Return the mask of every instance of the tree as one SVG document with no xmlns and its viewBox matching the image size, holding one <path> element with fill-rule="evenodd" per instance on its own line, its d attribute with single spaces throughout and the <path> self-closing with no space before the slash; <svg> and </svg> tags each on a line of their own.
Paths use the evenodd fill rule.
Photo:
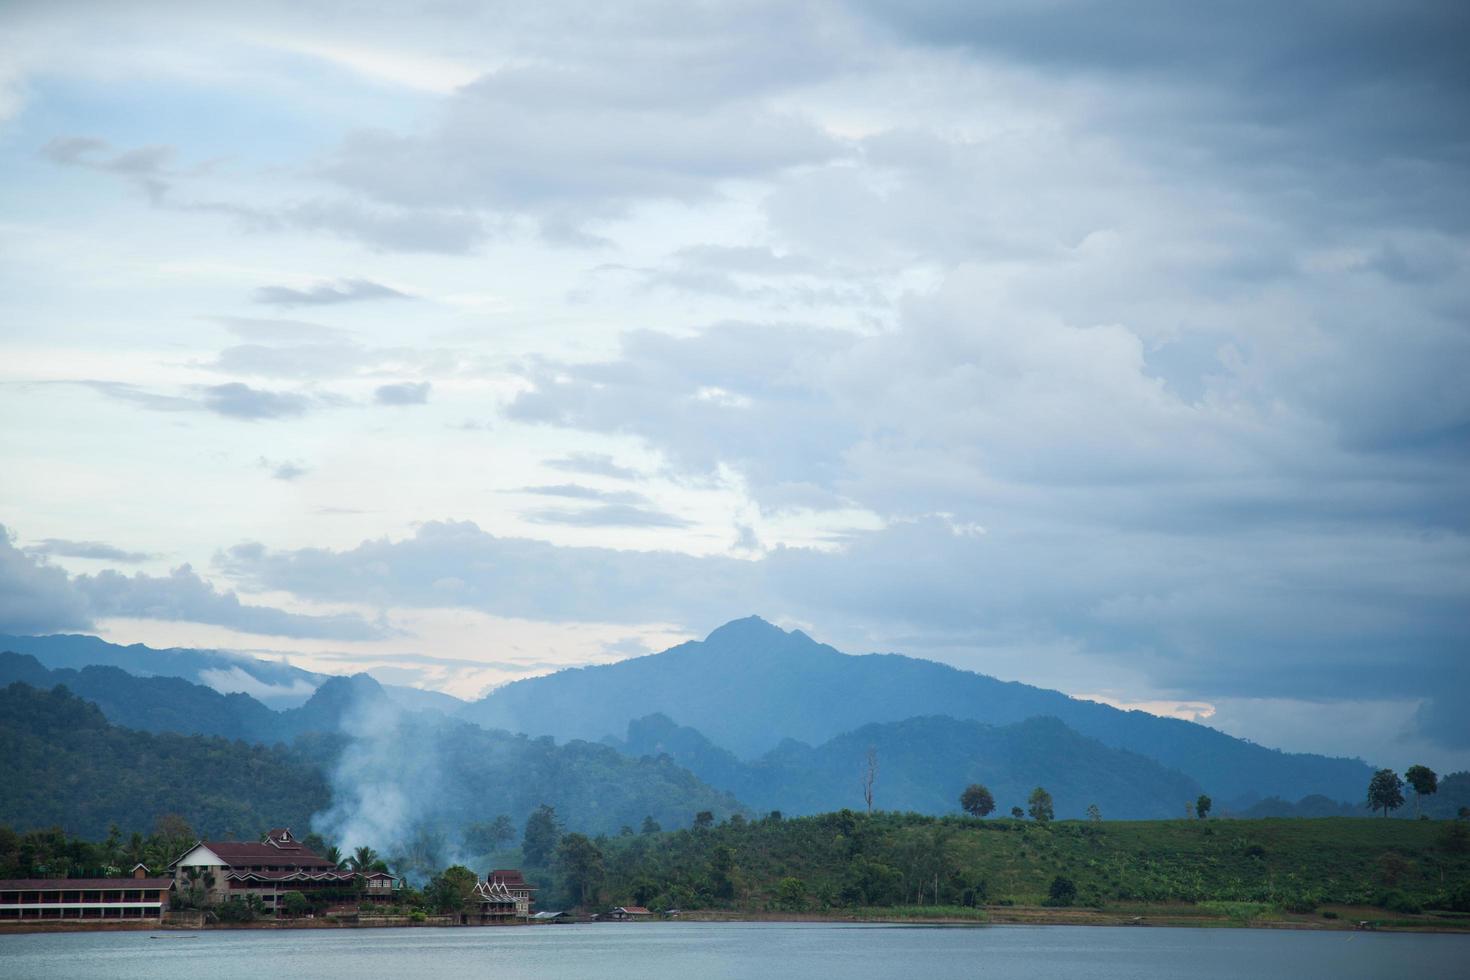
<svg viewBox="0 0 1470 980">
<path fill-rule="evenodd" d="M 1197 818 L 1203 820 L 1207 818 L 1212 806 L 1212 800 L 1207 794 L 1201 794 L 1196 801 L 1194 809 Z"/>
<path fill-rule="evenodd" d="M 442 913 L 454 913 L 462 909 L 469 900 L 478 882 L 478 878 L 473 871 L 461 865 L 453 865 L 433 877 L 424 888 L 424 900 L 436 911 Z"/>
<path fill-rule="evenodd" d="M 875 746 L 869 746 L 867 751 L 862 770 L 862 780 L 863 794 L 867 810 L 870 814 L 873 808 L 874 794 L 874 789 L 878 772 L 878 763 L 876 750 Z"/>
<path fill-rule="evenodd" d="M 1428 795 L 1432 795 L 1437 792 L 1438 784 L 1438 777 L 1434 771 L 1423 765 L 1415 765 L 1408 768 L 1403 776 L 1415 792 L 1416 816 L 1420 815 L 1421 797 Z"/>
<path fill-rule="evenodd" d="M 1069 878 L 1057 875 L 1050 884 L 1048 899 L 1044 904 L 1049 906 L 1062 907 L 1071 906 L 1075 901 L 1077 894 L 1076 884 Z"/>
<path fill-rule="evenodd" d="M 568 833 L 561 840 L 557 849 L 557 863 L 564 876 L 568 892 L 578 905 L 585 908 L 593 902 L 602 883 L 605 871 L 604 856 L 594 841 L 579 833 Z"/>
<path fill-rule="evenodd" d="M 714 817 L 712 812 L 707 810 L 696 813 L 694 820 L 694 828 L 701 830 L 709 828 L 714 823 Z"/>
<path fill-rule="evenodd" d="M 308 910 L 309 904 L 306 898 L 300 891 L 293 890 L 285 893 L 281 896 L 281 911 L 290 918 L 299 918 Z"/>
<path fill-rule="evenodd" d="M 648 835 L 660 833 L 662 829 L 660 824 L 650 815 L 646 815 L 641 826 L 641 834 Z"/>
<path fill-rule="evenodd" d="M 523 856 L 528 864 L 535 867 L 545 867 L 551 862 L 561 835 L 561 830 L 554 807 L 542 803 L 527 819 L 524 829 L 522 845 Z"/>
<path fill-rule="evenodd" d="M 1097 805 L 1094 803 L 1088 806 L 1086 813 L 1088 820 L 1093 823 L 1100 823 L 1102 818 L 1101 812 Z"/>
<path fill-rule="evenodd" d="M 1384 816 L 1388 817 L 1389 811 L 1402 806 L 1405 801 L 1402 790 L 1404 785 L 1402 779 L 1392 769 L 1380 769 L 1374 774 L 1368 788 L 1367 799 L 1367 807 L 1371 810 L 1382 810 Z"/>
<path fill-rule="evenodd" d="M 363 845 L 355 849 L 353 853 L 347 860 L 348 866 L 355 872 L 364 873 L 376 870 L 382 862 L 377 852 L 369 846 Z"/>
<path fill-rule="evenodd" d="M 342 870 L 346 868 L 347 864 L 347 860 L 342 854 L 339 848 L 335 845 L 325 849 L 322 855 L 325 859 L 332 863 L 335 868 Z"/>
<path fill-rule="evenodd" d="M 477 822 L 469 824 L 462 832 L 462 840 L 466 848 L 475 853 L 482 854 L 498 852 L 503 846 L 514 840 L 515 834 L 514 823 L 508 815 L 501 814 L 489 822 Z"/>
<path fill-rule="evenodd" d="M 992 812 L 995 808 L 995 803 L 992 793 L 982 784 L 972 784 L 963 791 L 960 797 L 960 803 L 963 810 L 974 817 L 983 818 Z"/>
<path fill-rule="evenodd" d="M 1044 824 L 1052 820 L 1054 815 L 1053 801 L 1051 795 L 1043 787 L 1037 786 L 1028 797 L 1028 812 L 1034 821 Z"/>
<path fill-rule="evenodd" d="M 186 819 L 177 813 L 163 813 L 155 820 L 154 837 L 160 841 L 164 853 L 168 855 L 164 863 L 179 857 L 199 839 Z"/>
<path fill-rule="evenodd" d="M 777 885 L 777 897 L 776 901 L 779 908 L 788 911 L 804 911 L 807 906 L 807 887 L 801 879 L 789 876 L 781 879 Z"/>
<path fill-rule="evenodd" d="M 1024 818 L 1024 812 L 1020 806 L 1013 806 L 1010 811 L 1012 818 L 1018 820 Z"/>
</svg>

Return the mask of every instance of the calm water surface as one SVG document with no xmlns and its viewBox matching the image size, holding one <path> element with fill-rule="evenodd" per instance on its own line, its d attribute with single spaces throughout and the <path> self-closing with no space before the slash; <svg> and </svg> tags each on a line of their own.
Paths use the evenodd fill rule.
<svg viewBox="0 0 1470 980">
<path fill-rule="evenodd" d="M 1470 936 L 1195 929 L 1063 927 L 942 927 L 756 923 L 646 923 L 511 928 L 260 931 L 193 933 L 96 933 L 0 936 L 0 977 L 20 979 L 89 977 L 200 980 L 219 977 L 388 978 L 470 977 L 629 980 L 655 978 L 799 977 L 868 980 L 971 978 L 1186 978 L 1289 977 L 1293 978 L 1470 977 Z"/>
</svg>

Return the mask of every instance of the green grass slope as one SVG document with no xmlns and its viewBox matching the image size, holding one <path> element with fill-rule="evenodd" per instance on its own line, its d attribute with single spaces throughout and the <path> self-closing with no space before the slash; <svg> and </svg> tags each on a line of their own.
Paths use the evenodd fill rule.
<svg viewBox="0 0 1470 980">
<path fill-rule="evenodd" d="M 1136 902 L 1253 903 L 1303 911 L 1325 904 L 1443 906 L 1470 899 L 1470 828 L 1462 821 L 1322 820 L 1063 822 L 1043 826 L 1027 822 L 844 812 L 797 819 L 767 819 L 610 843 L 605 893 L 615 904 L 638 897 L 665 907 L 813 911 L 858 907 L 947 906 L 1044 903 L 1057 876 L 1069 879 L 1077 888 L 1076 904 L 1099 905 Z"/>
</svg>

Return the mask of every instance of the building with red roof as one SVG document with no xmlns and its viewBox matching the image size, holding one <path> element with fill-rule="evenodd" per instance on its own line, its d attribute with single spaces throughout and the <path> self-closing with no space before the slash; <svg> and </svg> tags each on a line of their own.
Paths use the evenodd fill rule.
<svg viewBox="0 0 1470 980">
<path fill-rule="evenodd" d="M 169 865 L 173 887 L 183 895 L 198 889 L 208 904 L 257 895 L 268 910 L 278 910 L 283 895 L 294 890 L 306 895 L 321 894 L 353 901 L 391 901 L 400 881 L 386 871 L 357 871 L 341 868 L 305 847 L 287 828 L 273 828 L 261 842 L 200 841 Z"/>
</svg>

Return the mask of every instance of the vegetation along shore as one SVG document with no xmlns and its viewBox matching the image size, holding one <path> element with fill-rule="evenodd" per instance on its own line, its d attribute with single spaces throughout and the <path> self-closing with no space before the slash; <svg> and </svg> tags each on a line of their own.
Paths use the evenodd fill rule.
<svg viewBox="0 0 1470 980">
<path fill-rule="evenodd" d="M 1470 931 L 1470 822 L 1462 820 L 1261 819 L 1257 820 L 1083 821 L 928 816 L 887 812 L 839 812 L 800 818 L 696 815 L 691 828 L 665 831 L 649 820 L 640 831 L 595 838 L 562 831 L 553 810 L 545 806 L 528 820 L 520 846 L 482 856 L 485 862 L 524 864 L 541 909 L 566 909 L 584 920 L 617 906 L 646 907 L 654 918 L 998 924 L 1054 924 Z M 330 908 L 296 904 L 275 918 L 248 907 L 201 910 L 199 924 L 246 926 L 448 925 L 472 895 L 477 873 L 456 864 L 396 893 L 391 906 L 360 907 L 334 895 Z M 22 877 L 43 872 L 80 874 L 117 867 L 133 856 L 158 865 L 190 843 L 188 830 L 173 821 L 156 834 L 91 843 L 54 831 L 19 833 L 0 827 L 0 877 Z"/>
</svg>

